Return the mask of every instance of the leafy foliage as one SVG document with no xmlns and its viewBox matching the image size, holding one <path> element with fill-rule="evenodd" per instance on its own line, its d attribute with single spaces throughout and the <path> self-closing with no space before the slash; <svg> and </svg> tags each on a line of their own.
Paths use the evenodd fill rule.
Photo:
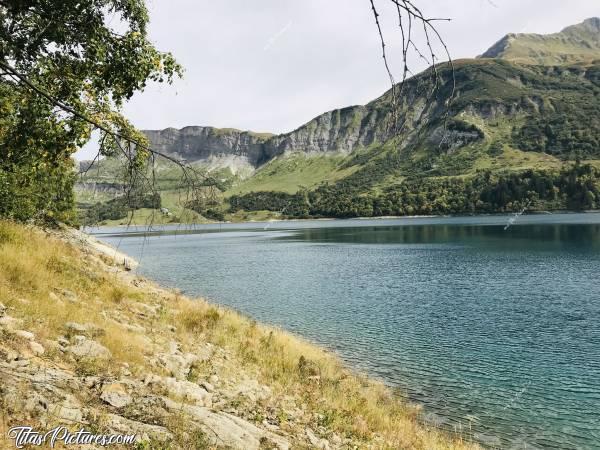
<svg viewBox="0 0 600 450">
<path fill-rule="evenodd" d="M 7 0 L 0 3 L 0 179 L 3 183 L 0 205 L 0 214 L 18 219 L 58 217 L 63 220 L 72 215 L 73 199 L 67 192 L 73 183 L 71 154 L 88 140 L 93 127 L 86 118 L 100 125 L 104 131 L 101 146 L 102 154 L 127 153 L 135 167 L 145 164 L 148 154 L 144 151 L 145 137 L 135 129 L 120 112 L 121 105 L 137 91 L 143 89 L 148 81 L 170 81 L 182 71 L 171 55 L 157 51 L 148 40 L 146 30 L 149 18 L 143 0 L 68 0 L 57 2 L 42 0 Z M 131 139 L 142 144 L 135 147 L 124 145 L 123 139 Z M 13 201 L 9 193 L 18 194 L 22 201 Z M 110 28 L 111 18 L 119 29 Z"/>
<path fill-rule="evenodd" d="M 589 165 L 575 165 L 558 172 L 527 170 L 522 172 L 511 172 L 495 174 L 490 171 L 481 172 L 472 177 L 424 178 L 409 179 L 378 194 L 369 193 L 358 195 L 343 184 L 333 185 L 324 185 L 313 191 L 291 195 L 278 192 L 257 192 L 230 198 L 231 210 L 261 210 L 284 211 L 287 216 L 304 217 L 363 217 L 391 215 L 481 213 L 515 211 L 527 206 L 533 209 L 561 209 L 581 210 L 600 208 L 600 171 Z"/>
<path fill-rule="evenodd" d="M 86 224 L 95 224 L 107 220 L 117 220 L 126 218 L 131 211 L 144 208 L 157 209 L 161 209 L 161 197 L 159 193 L 147 194 L 141 192 L 120 197 L 104 202 L 95 204 L 90 207 L 82 209 L 83 216 L 81 219 Z"/>
</svg>

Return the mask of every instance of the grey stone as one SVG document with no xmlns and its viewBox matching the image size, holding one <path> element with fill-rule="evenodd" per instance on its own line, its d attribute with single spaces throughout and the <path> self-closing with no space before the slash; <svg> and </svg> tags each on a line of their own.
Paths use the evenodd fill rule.
<svg viewBox="0 0 600 450">
<path fill-rule="evenodd" d="M 20 319 L 19 319 L 6 315 L 2 316 L 4 317 L 0 317 L 0 328 L 4 328 L 9 330 L 14 329 L 22 324 L 24 322 Z"/>
<path fill-rule="evenodd" d="M 313 431 L 309 428 L 305 428 L 307 429 L 305 430 L 308 440 L 313 447 L 317 449 L 324 450 L 329 450 L 330 448 L 329 442 L 325 439 L 322 439 L 315 435 Z"/>
<path fill-rule="evenodd" d="M 25 340 L 32 341 L 35 339 L 35 335 L 32 333 L 28 331 L 22 330 L 16 330 L 11 333 L 18 337 Z"/>
<path fill-rule="evenodd" d="M 109 350 L 105 347 L 97 342 L 93 340 L 89 340 L 82 336 L 75 337 L 78 338 L 75 344 L 68 347 L 66 349 L 67 352 L 71 353 L 77 357 L 86 358 L 108 359 L 112 356 Z"/>
<path fill-rule="evenodd" d="M 117 408 L 121 408 L 129 405 L 132 401 L 132 399 L 123 385 L 118 383 L 112 383 L 103 385 L 102 392 L 100 398 L 105 402 L 110 405 Z"/>
<path fill-rule="evenodd" d="M 75 322 L 68 322 L 64 324 L 65 328 L 70 335 L 76 334 L 79 335 L 83 335 L 94 338 L 95 337 L 103 336 L 105 333 L 104 329 L 90 323 L 82 324 Z"/>
<path fill-rule="evenodd" d="M 186 413 L 208 436 L 216 436 L 217 442 L 227 448 L 243 450 L 259 450 L 263 441 L 267 441 L 273 443 L 274 447 L 281 450 L 287 450 L 291 447 L 288 440 L 270 431 L 259 428 L 255 425 L 239 417 L 223 412 L 212 412 L 207 408 L 196 406 L 181 404 L 166 398 L 164 400 L 167 408 L 172 411 L 177 411 Z"/>
<path fill-rule="evenodd" d="M 161 377 L 157 375 L 148 375 L 144 381 L 145 384 L 159 389 L 173 396 L 193 403 L 202 406 L 212 406 L 212 395 L 202 387 L 189 381 L 181 380 L 171 377 Z"/>
<path fill-rule="evenodd" d="M 44 354 L 45 351 L 44 347 L 40 344 L 34 341 L 30 341 L 32 342 L 29 342 L 29 347 L 33 354 L 38 355 L 38 356 Z"/>
</svg>

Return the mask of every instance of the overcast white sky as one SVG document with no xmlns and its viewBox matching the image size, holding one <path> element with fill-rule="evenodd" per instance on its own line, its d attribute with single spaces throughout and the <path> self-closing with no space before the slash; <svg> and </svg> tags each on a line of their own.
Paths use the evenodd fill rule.
<svg viewBox="0 0 600 450">
<path fill-rule="evenodd" d="M 278 133 L 292 130 L 325 111 L 354 104 L 364 104 L 382 94 L 390 85 L 381 58 L 379 38 L 367 0 L 149 0 L 151 39 L 160 50 L 170 50 L 185 68 L 184 78 L 169 86 L 151 86 L 133 97 L 124 110 L 136 126 L 143 129 L 158 129 L 191 125 L 207 125 Z M 440 24 L 439 28 L 454 59 L 477 56 L 509 32 L 551 33 L 592 16 L 600 16 L 600 1 L 589 0 L 414 0 L 429 16 L 453 18 L 452 22 Z M 394 10 L 386 6 L 390 0 L 375 0 L 385 18 L 383 24 L 390 44 L 398 39 Z M 391 54 L 391 58 L 398 61 L 398 55 Z"/>
</svg>

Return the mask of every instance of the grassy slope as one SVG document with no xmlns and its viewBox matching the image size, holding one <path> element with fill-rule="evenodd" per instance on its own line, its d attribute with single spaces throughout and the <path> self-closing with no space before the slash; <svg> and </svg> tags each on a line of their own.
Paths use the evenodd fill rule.
<svg viewBox="0 0 600 450">
<path fill-rule="evenodd" d="M 310 189 L 323 182 L 334 182 L 351 174 L 356 168 L 342 168 L 341 164 L 346 158 L 342 155 L 331 154 L 325 155 L 310 155 L 297 153 L 278 157 L 261 167 L 251 178 L 241 181 L 228 191 L 227 195 L 241 194 L 260 190 L 269 191 L 267 190 L 295 193 L 302 187 Z"/>
<path fill-rule="evenodd" d="M 581 24 L 569 27 L 561 32 L 547 35 L 528 33 L 513 34 L 506 37 L 489 51 L 489 56 L 498 57 L 516 62 L 527 64 L 540 64 L 551 65 L 598 59 L 600 51 L 600 39 L 597 32 L 592 25 L 595 19 L 590 19 L 588 25 Z"/>
<path fill-rule="evenodd" d="M 397 139 L 356 150 L 350 154 L 309 155 L 297 153 L 276 157 L 247 178 L 223 174 L 231 186 L 223 197 L 259 191 L 274 191 L 293 193 L 301 188 L 314 189 L 322 183 L 344 183 L 358 193 L 382 192 L 409 178 L 470 176 L 483 169 L 498 171 L 517 171 L 525 169 L 557 170 L 573 162 L 567 161 L 579 149 L 583 149 L 582 160 L 600 166 L 599 151 L 596 146 L 599 139 L 598 128 L 599 119 L 597 103 L 600 92 L 598 64 L 584 64 L 551 68 L 540 66 L 524 66 L 497 59 L 477 59 L 455 61 L 457 92 L 450 111 L 450 120 L 477 127 L 483 138 L 449 149 L 443 149 L 431 140 L 443 121 L 443 106 L 426 116 L 408 136 L 410 144 L 401 150 Z M 175 169 L 159 167 L 157 174 L 164 205 L 174 211 L 176 216 L 185 215 L 181 202 L 176 201 L 177 193 L 172 189 L 179 183 Z M 232 220 L 251 220 L 254 216 L 264 219 L 273 218 L 273 214 L 241 214 L 227 216 Z M 107 165 L 105 181 L 115 174 L 114 168 Z M 449 94 L 448 84 L 440 90 L 440 99 Z M 385 105 L 388 93 L 373 103 Z M 492 145 L 500 145 L 501 152 L 491 152 Z M 146 212 L 134 220 L 141 221 L 148 219 Z M 546 133 L 555 133 L 549 138 Z"/>
<path fill-rule="evenodd" d="M 349 447 L 362 448 L 459 449 L 475 447 L 418 423 L 419 410 L 406 404 L 378 382 L 352 374 L 333 356 L 312 345 L 281 331 L 260 325 L 229 310 L 212 306 L 200 299 L 193 300 L 160 288 L 119 268 L 109 259 L 71 237 L 65 242 L 68 233 L 48 233 L 38 229 L 0 221 L 0 300 L 7 308 L 7 314 L 21 320 L 23 329 L 31 331 L 47 350 L 40 358 L 27 352 L 27 341 L 13 335 L 0 325 L 0 363 L 14 351 L 29 361 L 28 370 L 61 370 L 80 378 L 91 375 L 102 380 L 115 380 L 123 376 L 122 367 L 126 362 L 129 374 L 123 382 L 134 383 L 159 369 L 152 363 L 156 352 L 176 341 L 184 351 L 193 352 L 212 344 L 213 356 L 207 363 L 193 368 L 189 380 L 201 380 L 217 373 L 223 386 L 240 382 L 248 376 L 255 377 L 272 391 L 269 401 L 252 402 L 243 398 L 230 400 L 240 415 L 261 427 L 264 417 L 278 416 L 279 428 L 293 444 L 293 448 L 309 448 L 304 430 L 309 426 L 326 436 L 337 435 L 349 439 Z M 112 352 L 112 357 L 106 361 L 69 358 L 55 343 L 65 332 L 64 324 L 69 321 L 92 324 L 104 331 L 95 338 Z M 156 425 L 164 426 L 175 436 L 170 445 L 151 448 L 219 448 L 215 446 L 191 445 L 183 430 L 194 431 L 186 425 L 188 418 L 185 414 L 165 416 L 145 406 L 142 415 Z M 83 388 L 71 394 L 90 412 L 88 428 L 105 430 L 107 414 L 116 412 L 98 399 L 99 393 L 82 381 Z M 41 420 L 57 423 L 56 418 L 41 416 L 26 417 L 24 400 L 13 404 L 0 388 L 0 428 L 18 424 L 34 425 Z M 299 418 L 289 418 L 284 407 L 291 399 L 305 410 Z M 127 407 L 117 413 L 140 421 L 139 412 Z M 33 393 L 24 380 L 22 399 Z M 143 383 L 136 390 L 135 395 L 145 395 Z M 115 322 L 120 317 L 128 327 Z M 142 319 L 137 311 L 146 311 Z"/>
</svg>

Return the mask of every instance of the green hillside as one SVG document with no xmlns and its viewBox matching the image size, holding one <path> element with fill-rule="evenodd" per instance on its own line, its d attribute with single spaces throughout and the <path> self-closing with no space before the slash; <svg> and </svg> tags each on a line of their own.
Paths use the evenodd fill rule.
<svg viewBox="0 0 600 450">
<path fill-rule="evenodd" d="M 259 210 L 286 211 L 287 215 L 341 217 L 383 215 L 432 214 L 512 211 L 527 205 L 531 209 L 589 209 L 599 207 L 600 130 L 599 83 L 600 66 L 591 64 L 560 67 L 522 66 L 500 60 L 465 60 L 456 63 L 457 94 L 445 119 L 446 109 L 441 107 L 449 96 L 450 82 L 449 70 L 445 69 L 446 84 L 425 110 L 422 121 L 402 135 L 353 153 L 336 164 L 336 174 L 345 169 L 352 172 L 336 181 L 328 181 L 295 195 L 284 195 L 290 189 L 255 189 L 254 193 L 230 196 L 231 210 Z M 410 83 L 428 82 L 426 72 Z M 268 186 L 271 178 L 262 176 L 262 186 Z M 377 102 L 390 101 L 385 96 Z"/>
<path fill-rule="evenodd" d="M 483 58 L 501 58 L 515 62 L 531 64 L 554 65 L 599 59 L 600 45 L 600 18 L 590 18 L 579 24 L 568 27 L 558 33 L 544 35 L 528 33 L 510 34 L 503 38 L 482 55 Z"/>
<path fill-rule="evenodd" d="M 449 66 L 438 67 L 442 82 L 435 90 L 430 69 L 408 80 L 398 106 L 399 133 L 388 132 L 393 112 L 391 91 L 365 106 L 351 107 L 326 113 L 288 134 L 268 137 L 261 143 L 269 157 L 257 167 L 234 173 L 227 169 L 211 170 L 208 163 L 196 162 L 197 167 L 204 168 L 218 189 L 218 196 L 190 210 L 190 202 L 181 199 L 184 188 L 175 166 L 160 163 L 155 171 L 162 204 L 175 213 L 171 220 L 207 218 L 237 220 L 276 217 L 332 217 L 499 212 L 521 210 L 600 209 L 600 61 L 584 60 L 560 65 L 526 64 L 503 59 L 512 46 L 499 58 L 484 58 L 455 61 L 453 72 Z M 85 181 L 109 183 L 116 173 L 115 162 L 102 161 L 100 172 L 86 177 Z M 570 36 L 585 37 L 585 27 L 575 25 L 562 32 Z M 90 189 L 80 189 L 80 198 L 84 207 L 93 203 L 85 194 Z M 586 21 L 588 27 L 596 24 L 592 21 Z"/>
</svg>

